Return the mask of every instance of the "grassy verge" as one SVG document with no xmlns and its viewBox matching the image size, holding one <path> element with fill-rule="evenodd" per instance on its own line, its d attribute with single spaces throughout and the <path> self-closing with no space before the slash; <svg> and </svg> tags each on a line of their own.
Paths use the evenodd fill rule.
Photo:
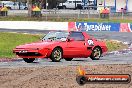
<svg viewBox="0 0 132 88">
<path fill-rule="evenodd" d="M 14 33 L 8 33 L 0 32 L 0 57 L 3 58 L 11 58 L 16 56 L 12 53 L 12 49 L 21 44 L 23 44 L 33 42 L 38 41 L 40 37 L 40 35 L 34 35 L 28 34 Z M 127 45 L 123 45 L 123 44 L 119 42 L 111 41 L 107 40 L 106 42 L 108 49 L 108 51 L 119 50 L 127 47 L 125 46 Z"/>
<path fill-rule="evenodd" d="M 12 50 L 14 48 L 18 45 L 27 43 L 32 42 L 39 40 L 39 36 L 37 35 L 22 34 L 18 33 L 20 34 L 16 33 L 6 33 L 0 32 L 0 57 L 6 57 L 11 58 L 9 57 L 14 57 L 14 53 L 13 55 Z"/>
<path fill-rule="evenodd" d="M 33 17 L 19 16 L 8 16 L 6 17 L 0 17 L 0 21 L 47 21 L 60 22 L 72 22 L 70 21 L 75 22 L 116 22 L 131 23 L 132 21 L 132 19 L 114 19 L 110 18 L 112 19 L 107 19 L 93 18 L 87 19 L 89 18 L 78 18 L 80 19 L 76 18 L 49 18 L 46 20 L 46 17 Z"/>
<path fill-rule="evenodd" d="M 128 46 L 129 45 L 125 45 L 121 42 L 114 40 L 107 40 L 105 41 L 108 48 L 108 52 L 118 50 L 126 49 Z"/>
</svg>

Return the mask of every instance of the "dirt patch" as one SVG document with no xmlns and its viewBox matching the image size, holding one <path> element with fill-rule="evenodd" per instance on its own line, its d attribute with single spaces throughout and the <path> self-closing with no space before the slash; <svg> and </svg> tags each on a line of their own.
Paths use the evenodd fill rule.
<svg viewBox="0 0 132 88">
<path fill-rule="evenodd" d="M 77 68 L 77 66 L 65 66 L 67 67 L 62 66 L 62 67 L 57 66 L 55 67 L 45 67 L 27 68 L 0 68 L 0 88 L 76 88 L 80 87 L 85 88 L 131 88 L 132 84 L 132 83 L 126 84 L 87 84 L 83 86 L 79 86 L 76 82 Z M 83 67 L 86 69 L 87 73 L 92 74 L 98 74 L 96 73 L 103 74 L 128 74 L 132 75 L 132 65 L 96 65 L 94 66 L 88 65 Z"/>
</svg>

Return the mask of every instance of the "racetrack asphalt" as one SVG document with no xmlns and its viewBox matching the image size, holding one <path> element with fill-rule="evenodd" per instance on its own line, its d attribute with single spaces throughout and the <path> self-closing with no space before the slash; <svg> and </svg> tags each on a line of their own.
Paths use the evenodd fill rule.
<svg viewBox="0 0 132 88">
<path fill-rule="evenodd" d="M 26 63 L 21 59 L 9 61 L 0 62 L 0 68 L 4 68 L 25 67 L 33 67 L 54 66 L 68 66 L 85 65 L 92 65 L 109 64 L 132 64 L 132 33 L 124 32 L 120 33 L 122 32 L 90 32 L 88 33 L 96 38 L 103 39 L 109 39 L 118 40 L 128 44 L 129 45 L 129 49 L 127 49 L 119 51 L 115 51 L 107 53 L 106 55 L 100 58 L 100 60 L 92 60 L 89 58 L 77 58 L 72 60 L 74 61 L 66 61 L 62 59 L 61 62 L 51 62 L 51 60 L 49 59 L 36 59 L 34 63 L 26 64 L 28 63 Z M 49 31 L 35 30 L 19 30 L 13 29 L 15 30 L 7 29 L 0 29 L 0 32 L 21 32 L 25 33 L 40 34 L 46 33 Z"/>
</svg>

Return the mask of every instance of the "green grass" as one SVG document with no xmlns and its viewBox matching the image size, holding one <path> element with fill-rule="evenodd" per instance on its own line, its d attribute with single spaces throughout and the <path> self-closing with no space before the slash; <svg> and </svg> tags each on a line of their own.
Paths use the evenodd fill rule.
<svg viewBox="0 0 132 88">
<path fill-rule="evenodd" d="M 48 21 L 59 22 L 72 22 L 70 21 L 75 22 L 118 22 L 127 23 L 131 23 L 132 21 L 132 19 L 101 19 L 97 18 L 99 19 L 95 18 L 89 18 L 91 19 L 85 18 L 79 18 L 81 19 L 75 18 L 48 18 L 47 22 Z M 46 17 L 42 17 L 36 18 L 38 17 L 33 17 L 19 16 L 9 16 L 5 17 L 0 17 L 0 21 L 46 21 Z"/>
<path fill-rule="evenodd" d="M 37 35 L 23 34 L 18 33 L 20 34 L 16 33 L 8 33 L 0 32 L 0 57 L 8 57 L 8 58 L 16 56 L 12 53 L 12 49 L 16 47 L 18 45 L 32 42 L 37 41 L 38 41 L 40 36 Z"/>
<path fill-rule="evenodd" d="M 42 35 L 34 35 L 28 34 L 14 33 L 10 33 L 6 32 L 8 33 L 2 32 L 0 32 L 0 58 L 10 58 L 15 57 L 15 54 L 13 54 L 12 49 L 19 45 L 32 42 L 39 41 L 39 40 L 41 36 Z M 107 48 L 108 46 L 108 51 L 119 50 L 125 48 L 127 48 L 127 46 L 122 44 L 123 43 L 118 43 L 113 41 L 107 40 L 106 39 Z"/>
<path fill-rule="evenodd" d="M 124 43 L 120 42 L 109 40 L 107 40 L 105 41 L 108 48 L 108 52 L 116 50 L 120 50 L 128 48 L 128 46 L 123 44 Z"/>
</svg>

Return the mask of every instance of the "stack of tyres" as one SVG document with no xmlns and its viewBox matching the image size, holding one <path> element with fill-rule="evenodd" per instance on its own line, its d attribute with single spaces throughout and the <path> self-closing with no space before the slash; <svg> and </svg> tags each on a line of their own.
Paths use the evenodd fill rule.
<svg viewBox="0 0 132 88">
<path fill-rule="evenodd" d="M 3 16 L 7 16 L 8 15 L 8 11 L 7 7 L 2 7 L 0 10 L 0 15 Z"/>
<path fill-rule="evenodd" d="M 40 8 L 39 8 L 36 6 L 35 5 L 32 9 L 32 16 L 35 17 L 41 17 L 41 12 Z"/>
<path fill-rule="evenodd" d="M 102 9 L 100 12 L 100 16 L 101 18 L 105 18 L 108 19 L 109 18 L 109 14 L 110 12 L 108 8 L 104 8 L 106 9 Z"/>
</svg>

